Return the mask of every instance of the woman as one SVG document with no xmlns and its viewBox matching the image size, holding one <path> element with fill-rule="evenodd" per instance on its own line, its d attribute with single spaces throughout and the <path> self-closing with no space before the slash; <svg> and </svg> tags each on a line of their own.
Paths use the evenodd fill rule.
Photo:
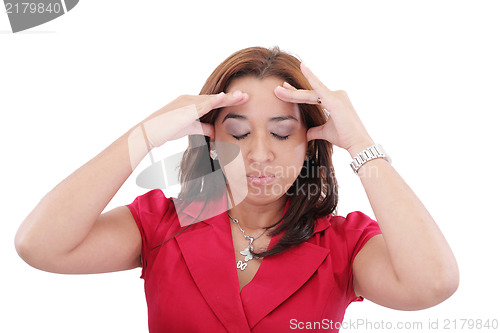
<svg viewBox="0 0 500 333">
<path fill-rule="evenodd" d="M 260 332 L 288 331 L 303 327 L 339 331 L 346 307 L 352 302 L 366 298 L 386 307 L 407 310 L 423 309 L 438 304 L 452 295 L 458 286 L 458 268 L 452 252 L 436 224 L 423 205 L 394 169 L 384 151 L 372 140 L 343 91 L 331 91 L 298 59 L 279 50 L 254 47 L 238 51 L 223 62 L 208 79 L 199 96 L 181 96 L 138 124 L 49 192 L 23 222 L 16 236 L 16 248 L 21 257 L 33 267 L 57 273 L 101 273 L 142 267 L 151 331 Z M 133 203 L 101 213 L 135 168 L 151 149 L 189 134 L 189 144 L 181 163 L 181 191 L 178 198 L 165 198 L 161 190 L 153 190 L 136 198 Z M 354 160 L 351 166 L 360 177 L 378 222 L 358 211 L 344 217 L 334 215 L 337 202 L 337 187 L 331 160 L 332 144 L 347 150 Z"/>
</svg>

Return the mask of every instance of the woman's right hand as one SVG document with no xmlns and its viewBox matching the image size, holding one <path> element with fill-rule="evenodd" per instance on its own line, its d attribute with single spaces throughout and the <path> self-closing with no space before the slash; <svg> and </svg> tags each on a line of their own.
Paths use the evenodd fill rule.
<svg viewBox="0 0 500 333">
<path fill-rule="evenodd" d="M 170 103 L 160 109 L 141 122 L 147 138 L 150 148 L 159 147 L 168 141 L 179 139 L 187 135 L 198 134 L 207 136 L 214 138 L 214 130 L 213 125 L 200 122 L 198 119 L 213 109 L 235 105 L 239 105 L 245 103 L 248 99 L 248 94 L 238 91 L 228 94 L 222 93 L 214 95 L 182 95 Z"/>
<path fill-rule="evenodd" d="M 141 236 L 131 212 L 127 207 L 120 206 L 105 213 L 102 212 L 147 153 L 146 145 L 158 147 L 170 140 L 177 139 L 190 134 L 201 134 L 214 137 L 213 125 L 199 123 L 200 118 L 212 109 L 245 103 L 248 99 L 248 94 L 235 92 L 228 94 L 189 96 L 181 96 L 136 125 L 115 141 L 99 154 L 74 172 L 43 197 L 35 208 L 25 219 L 17 232 L 15 242 L 18 253 L 25 261 L 34 267 L 56 273 L 97 273 L 117 271 L 140 267 Z M 149 138 L 145 143 L 144 134 Z M 129 168 L 127 162 L 131 163 Z"/>
</svg>

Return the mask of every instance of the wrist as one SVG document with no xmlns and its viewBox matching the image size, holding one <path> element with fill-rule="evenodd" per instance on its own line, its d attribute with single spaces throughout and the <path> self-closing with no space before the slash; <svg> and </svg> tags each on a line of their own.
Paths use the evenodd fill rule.
<svg viewBox="0 0 500 333">
<path fill-rule="evenodd" d="M 353 158 L 360 153 L 365 149 L 371 146 L 375 145 L 375 142 L 370 138 L 368 138 L 364 140 L 359 142 L 347 149 L 352 158 Z"/>
<path fill-rule="evenodd" d="M 364 149 L 361 152 L 354 156 L 352 161 L 350 165 L 354 172 L 359 175 L 359 171 L 366 163 L 371 161 L 375 159 L 382 158 L 386 160 L 387 162 L 391 163 L 391 159 L 386 152 L 383 147 L 379 144 L 375 144 Z"/>
</svg>

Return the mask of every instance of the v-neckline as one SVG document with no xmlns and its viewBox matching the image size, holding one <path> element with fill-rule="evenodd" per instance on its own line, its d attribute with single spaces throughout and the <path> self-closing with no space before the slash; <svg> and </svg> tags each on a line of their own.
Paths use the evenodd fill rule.
<svg viewBox="0 0 500 333">
<path fill-rule="evenodd" d="M 241 296 L 244 290 L 248 289 L 247 287 L 253 284 L 256 279 L 262 274 L 261 272 L 263 268 L 264 262 L 267 262 L 266 257 L 259 259 L 252 259 L 255 260 L 262 260 L 257 270 L 251 280 L 240 289 L 240 282 L 238 274 L 238 269 L 236 266 L 237 261 L 236 258 L 236 249 L 234 243 L 232 232 L 231 223 L 232 223 L 229 217 L 228 212 L 226 212 L 226 219 L 229 232 L 231 239 L 233 258 L 234 267 L 233 271 L 236 275 L 237 287 L 239 291 L 239 295 Z M 266 251 L 270 249 L 272 245 L 274 245 L 277 235 L 273 236 L 272 235 L 266 250 Z"/>
<path fill-rule="evenodd" d="M 277 307 L 308 281 L 324 261 L 330 250 L 321 246 L 306 242 L 301 243 L 298 247 L 293 247 L 277 255 L 264 258 L 252 280 L 240 289 L 236 263 L 235 251 L 230 222 L 226 212 L 208 219 L 200 225 L 189 232 L 179 234 L 175 236 L 178 245 L 190 274 L 199 291 L 210 307 L 229 332 L 243 330 L 247 333 L 263 318 Z M 274 246 L 280 238 L 281 234 L 271 237 L 268 248 Z M 249 330 L 245 329 L 248 324 Z"/>
</svg>

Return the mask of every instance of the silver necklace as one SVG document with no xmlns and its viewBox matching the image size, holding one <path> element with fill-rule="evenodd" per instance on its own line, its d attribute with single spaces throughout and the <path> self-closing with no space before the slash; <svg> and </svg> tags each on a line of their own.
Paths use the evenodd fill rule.
<svg viewBox="0 0 500 333">
<path fill-rule="evenodd" d="M 249 240 L 249 245 L 243 250 L 239 253 L 245 256 L 244 261 L 240 260 L 238 261 L 237 265 L 237 269 L 240 269 L 242 272 L 247 266 L 247 262 L 254 259 L 258 259 L 258 257 L 252 255 L 251 251 L 253 251 L 253 241 L 257 239 L 263 235 L 267 230 L 264 230 L 261 234 L 256 237 L 249 237 L 241 227 L 239 223 L 239 220 L 232 217 L 228 214 L 229 218 L 233 221 L 232 222 L 236 224 L 242 233 L 245 238 Z"/>
</svg>

